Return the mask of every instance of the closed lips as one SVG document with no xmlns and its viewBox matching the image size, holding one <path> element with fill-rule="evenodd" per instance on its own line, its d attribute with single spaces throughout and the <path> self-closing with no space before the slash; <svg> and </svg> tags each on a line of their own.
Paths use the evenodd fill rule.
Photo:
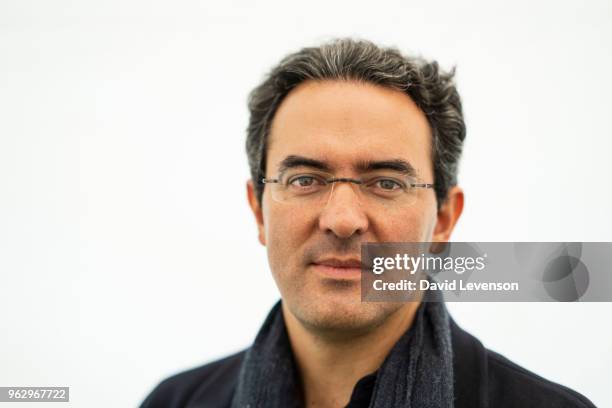
<svg viewBox="0 0 612 408">
<path fill-rule="evenodd" d="M 321 265 L 338 268 L 361 268 L 361 263 L 358 259 L 354 259 L 342 260 L 333 258 L 331 259 L 327 259 L 315 262 L 313 264 Z"/>
</svg>

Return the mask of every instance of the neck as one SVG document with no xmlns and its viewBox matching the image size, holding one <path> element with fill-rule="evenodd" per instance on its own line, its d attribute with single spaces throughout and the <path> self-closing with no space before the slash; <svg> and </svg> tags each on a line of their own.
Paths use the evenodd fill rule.
<svg viewBox="0 0 612 408">
<path fill-rule="evenodd" d="M 335 407 L 347 405 L 354 387 L 358 380 L 378 369 L 398 340 L 412 325 L 419 302 L 410 302 L 405 304 L 374 329 L 364 333 L 342 336 L 327 336 L 307 328 L 287 309 L 284 301 L 282 307 L 290 342 L 301 377 L 306 407 Z"/>
</svg>

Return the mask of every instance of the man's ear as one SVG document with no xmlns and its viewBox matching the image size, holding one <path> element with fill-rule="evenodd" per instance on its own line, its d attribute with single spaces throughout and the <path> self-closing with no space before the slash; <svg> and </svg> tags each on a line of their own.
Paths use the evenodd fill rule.
<svg viewBox="0 0 612 408">
<path fill-rule="evenodd" d="M 254 186 L 252 180 L 247 180 L 247 194 L 249 205 L 255 217 L 257 223 L 258 233 L 258 238 L 261 244 L 265 246 L 266 244 L 265 240 L 264 227 L 263 215 L 261 206 L 258 201 L 255 193 Z"/>
<path fill-rule="evenodd" d="M 454 185 L 448 192 L 447 199 L 440 208 L 437 215 L 437 223 L 433 235 L 433 242 L 448 242 L 452 232 L 462 212 L 464 204 L 464 194 L 460 187 Z"/>
</svg>

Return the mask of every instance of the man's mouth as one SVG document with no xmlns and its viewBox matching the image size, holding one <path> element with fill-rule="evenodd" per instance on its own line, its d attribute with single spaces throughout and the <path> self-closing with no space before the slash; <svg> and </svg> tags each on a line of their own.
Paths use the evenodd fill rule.
<svg viewBox="0 0 612 408">
<path fill-rule="evenodd" d="M 356 280 L 360 278 L 361 270 L 361 261 L 357 258 L 325 258 L 320 260 L 315 261 L 311 265 L 315 271 L 326 278 L 350 280 Z"/>
</svg>

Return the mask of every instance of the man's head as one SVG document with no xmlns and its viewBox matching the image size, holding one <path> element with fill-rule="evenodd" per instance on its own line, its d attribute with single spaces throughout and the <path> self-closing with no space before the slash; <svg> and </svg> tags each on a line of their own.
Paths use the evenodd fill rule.
<svg viewBox="0 0 612 408">
<path fill-rule="evenodd" d="M 250 204 L 258 224 L 260 241 L 267 247 L 270 266 L 286 307 L 304 326 L 321 331 L 367 330 L 380 324 L 402 306 L 390 303 L 360 303 L 359 264 L 361 242 L 447 241 L 462 210 L 463 194 L 456 185 L 458 164 L 465 132 L 459 96 L 452 82 L 452 73 L 441 73 L 436 63 L 403 56 L 395 49 L 383 49 L 364 41 L 340 40 L 315 48 L 307 48 L 286 57 L 250 95 L 249 106 L 251 115 L 248 129 L 247 148 L 252 177 L 247 186 Z M 423 188 L 432 183 L 433 189 Z M 261 183 L 264 178 L 271 184 Z"/>
</svg>

